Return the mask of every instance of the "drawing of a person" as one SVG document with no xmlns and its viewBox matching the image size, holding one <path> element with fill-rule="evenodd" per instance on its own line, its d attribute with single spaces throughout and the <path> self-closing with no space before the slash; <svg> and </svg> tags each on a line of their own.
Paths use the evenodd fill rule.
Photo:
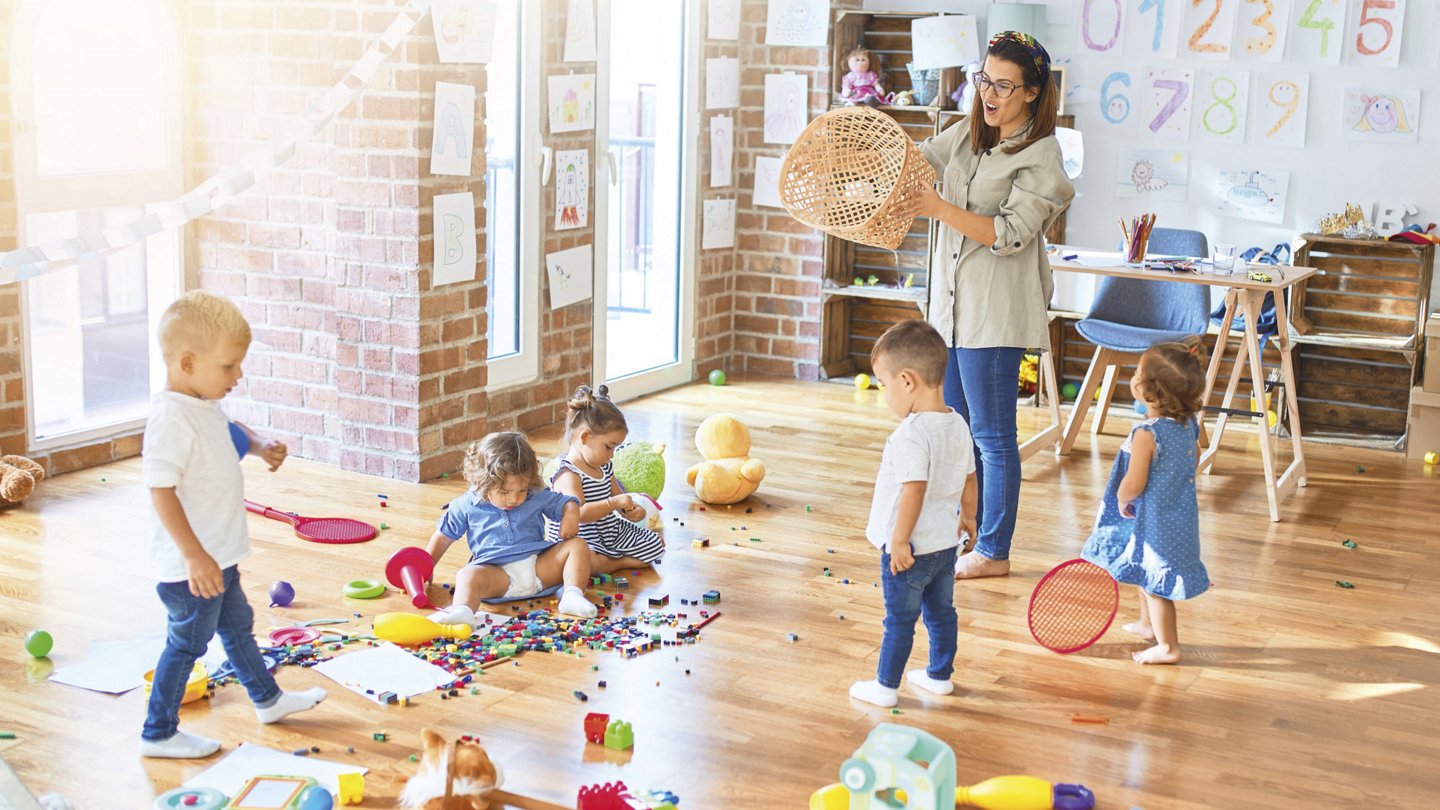
<svg viewBox="0 0 1440 810">
<path fill-rule="evenodd" d="M 1372 96 L 1362 95 L 1360 99 L 1364 111 L 1353 129 L 1357 131 L 1371 131 L 1384 134 L 1398 132 L 1407 133 L 1411 130 L 1402 100 L 1394 96 L 1382 94 Z"/>
</svg>

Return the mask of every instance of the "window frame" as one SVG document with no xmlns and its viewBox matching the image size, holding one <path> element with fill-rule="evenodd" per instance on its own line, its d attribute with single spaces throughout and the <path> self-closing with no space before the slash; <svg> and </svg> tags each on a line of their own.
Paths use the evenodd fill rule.
<svg viewBox="0 0 1440 810">
<path fill-rule="evenodd" d="M 516 183 L 519 197 L 517 279 L 520 300 L 517 314 L 519 352 L 499 358 L 486 360 L 488 368 L 486 392 L 494 392 L 538 380 L 540 347 L 539 274 L 529 268 L 539 268 L 541 200 L 538 172 L 538 158 L 541 143 L 539 128 L 541 103 L 539 58 L 541 49 L 540 3 L 515 0 L 518 6 L 519 42 L 517 50 L 520 100 L 517 108 L 520 121 L 516 160 Z M 493 300 L 487 295 L 487 318 L 493 314 Z M 492 269 L 486 266 L 488 288 Z M 495 236 L 487 231 L 487 242 Z M 489 195 L 493 191 L 487 187 L 485 193 Z"/>
<path fill-rule="evenodd" d="M 180 77 L 184 59 L 180 16 L 173 0 L 147 0 L 157 11 L 164 26 L 156 39 L 169 44 L 165 57 L 166 94 L 172 99 L 167 166 L 159 169 L 78 174 L 40 178 L 38 160 L 38 134 L 33 89 L 36 26 L 48 0 L 20 0 L 9 37 L 12 48 L 8 56 L 13 110 L 11 129 L 18 238 L 21 245 L 29 244 L 27 218 L 35 214 L 135 206 L 148 206 L 179 198 L 186 190 L 187 154 L 185 120 L 186 99 Z M 47 359 L 36 355 L 41 348 L 33 338 L 27 281 L 22 281 L 19 297 L 27 450 L 30 454 L 86 445 L 142 430 L 148 418 L 146 414 L 42 437 L 36 436 L 34 367 Z M 182 229 L 176 228 L 150 236 L 145 242 L 174 259 L 173 271 L 163 288 L 154 284 L 156 272 L 147 261 L 147 311 L 150 357 L 150 388 L 152 393 L 163 388 L 166 370 L 153 338 L 162 312 L 184 289 L 185 248 Z M 151 199 L 137 198 L 137 189 L 145 189 Z"/>
</svg>

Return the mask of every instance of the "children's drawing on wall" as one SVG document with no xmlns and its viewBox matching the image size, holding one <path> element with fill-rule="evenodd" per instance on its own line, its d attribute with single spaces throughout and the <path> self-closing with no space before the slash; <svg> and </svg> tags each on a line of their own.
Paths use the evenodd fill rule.
<svg viewBox="0 0 1440 810">
<path fill-rule="evenodd" d="M 545 260 L 549 285 L 549 292 L 552 310 L 590 299 L 592 295 L 592 245 L 587 244 L 578 247 L 547 254 Z"/>
<path fill-rule="evenodd" d="M 589 149 L 576 150 L 564 150 L 555 152 L 556 184 L 555 230 L 567 230 L 588 226 L 588 204 L 590 182 Z"/>
<path fill-rule="evenodd" d="M 1221 169 L 1216 175 L 1212 208 L 1222 215 L 1270 223 L 1283 223 L 1290 176 L 1288 172 L 1252 169 Z"/>
<path fill-rule="evenodd" d="M 433 199 L 433 221 L 434 267 L 432 279 L 432 287 L 473 280 L 476 272 L 476 238 L 474 197 L 472 191 L 454 194 L 436 195 Z"/>
<path fill-rule="evenodd" d="M 1184 21 L 1182 25 L 1180 55 L 1182 59 L 1189 58 L 1216 60 L 1230 59 L 1232 52 L 1232 38 L 1235 27 L 1236 8 L 1241 3 L 1216 0 L 1212 3 L 1191 1 L 1182 3 Z"/>
<path fill-rule="evenodd" d="M 1266 0 L 1242 0 L 1242 5 L 1237 15 L 1234 42 L 1234 57 L 1250 61 L 1276 63 L 1280 61 L 1284 53 L 1290 24 L 1291 3 Z"/>
<path fill-rule="evenodd" d="M 1256 142 L 1265 146 L 1302 147 L 1306 144 L 1309 73 L 1259 73 L 1255 83 L 1255 106 L 1256 120 L 1253 128 Z"/>
<path fill-rule="evenodd" d="M 740 76 L 738 59 L 731 57 L 719 57 L 706 59 L 706 98 L 705 109 L 725 109 L 739 107 L 739 80 Z"/>
<path fill-rule="evenodd" d="M 1201 70 L 1196 89 L 1196 100 L 1195 133 L 1199 139 L 1225 143 L 1242 144 L 1245 140 L 1249 96 L 1250 74 L 1243 71 L 1217 71 Z"/>
<path fill-rule="evenodd" d="M 1067 177 L 1072 180 L 1077 179 L 1083 171 L 1085 153 L 1082 133 L 1075 129 L 1064 127 L 1056 127 L 1055 136 L 1061 148 L 1062 160 L 1062 165 Z"/>
<path fill-rule="evenodd" d="M 764 143 L 792 144 L 808 122 L 808 113 L 806 101 L 808 92 L 808 78 L 802 74 L 786 73 L 782 74 L 770 74 L 765 77 L 764 106 Z"/>
<path fill-rule="evenodd" d="M 474 86 L 442 82 L 435 82 L 435 102 L 430 169 L 430 174 L 467 176 L 471 174 L 476 92 Z"/>
<path fill-rule="evenodd" d="M 1118 156 L 1115 188 L 1117 197 L 1184 202 L 1188 195 L 1188 153 L 1181 150 L 1149 149 L 1122 147 Z"/>
<path fill-rule="evenodd" d="M 709 0 L 707 11 L 708 17 L 707 38 L 711 40 L 738 40 L 740 27 L 740 15 L 739 0 Z"/>
<path fill-rule="evenodd" d="M 756 157 L 755 164 L 753 198 L 754 205 L 779 208 L 783 207 L 779 193 L 779 183 L 780 169 L 783 162 L 781 158 L 767 157 Z"/>
<path fill-rule="evenodd" d="M 980 50 L 975 16 L 967 15 L 942 15 L 914 19 L 911 24 L 913 55 L 912 65 L 918 69 L 927 69 L 957 66 L 980 61 L 983 56 Z"/>
<path fill-rule="evenodd" d="M 567 74 L 548 77 L 548 93 L 547 97 L 550 133 L 591 130 L 595 127 L 595 74 Z"/>
<path fill-rule="evenodd" d="M 1142 135 L 1148 133 L 1164 141 L 1182 142 L 1189 141 L 1193 103 L 1195 70 L 1186 68 L 1149 68 L 1145 75 L 1145 103 L 1140 123 Z"/>
<path fill-rule="evenodd" d="M 594 0 L 569 0 L 566 21 L 566 35 L 563 62 L 592 62 L 597 60 L 594 8 Z"/>
<path fill-rule="evenodd" d="M 1286 58 L 1291 63 L 1338 65 L 1344 48 L 1347 0 L 1295 0 L 1295 14 L 1288 31 L 1290 41 Z M 1372 2 L 1363 2 L 1364 6 L 1372 6 Z"/>
<path fill-rule="evenodd" d="M 1367 0 L 1350 5 L 1347 44 L 1346 64 L 1382 67 L 1397 67 L 1405 25 L 1407 0 Z"/>
<path fill-rule="evenodd" d="M 497 7 L 493 0 L 435 0 L 431 8 L 431 17 L 440 63 L 488 63 L 491 57 L 497 12 Z"/>
<path fill-rule="evenodd" d="M 1123 36 L 1125 55 L 1137 58 L 1176 58 L 1182 26 L 1182 0 L 1130 0 L 1123 22 Z"/>
<path fill-rule="evenodd" d="M 825 46 L 828 29 L 829 0 L 769 0 L 766 35 L 766 45 Z"/>
<path fill-rule="evenodd" d="M 704 200 L 702 220 L 702 249 L 722 248 L 734 246 L 735 200 L 731 199 Z"/>
<path fill-rule="evenodd" d="M 1418 139 L 1420 108 L 1420 90 L 1393 90 L 1389 93 L 1375 92 L 1369 88 L 1346 87 L 1342 112 L 1342 128 L 1345 140 L 1361 142 L 1390 143 L 1416 143 Z"/>
<path fill-rule="evenodd" d="M 734 143 L 733 120 L 731 116 L 716 115 L 710 119 L 710 184 L 711 188 L 731 186 L 733 180 L 733 161 Z"/>
</svg>

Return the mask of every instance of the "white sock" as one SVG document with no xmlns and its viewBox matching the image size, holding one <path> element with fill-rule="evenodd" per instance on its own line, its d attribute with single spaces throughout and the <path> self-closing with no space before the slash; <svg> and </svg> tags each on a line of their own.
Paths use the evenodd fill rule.
<svg viewBox="0 0 1440 810">
<path fill-rule="evenodd" d="M 558 612 L 583 618 L 594 618 L 597 614 L 597 607 L 585 598 L 583 590 L 575 586 L 566 586 L 562 591 L 558 606 Z"/>
<path fill-rule="evenodd" d="M 140 749 L 141 755 L 146 757 L 186 759 L 207 757 L 220 749 L 221 745 L 218 741 L 189 734 L 178 730 L 174 735 L 165 740 L 157 741 L 141 740 Z"/>
<path fill-rule="evenodd" d="M 269 707 L 261 708 L 256 706 L 256 713 L 262 723 L 268 724 L 277 722 L 292 714 L 310 709 L 322 702 L 327 696 L 326 690 L 317 687 L 300 692 L 283 692 L 277 701 Z"/>
<path fill-rule="evenodd" d="M 432 621 L 443 624 L 462 624 L 474 627 L 474 613 L 462 604 L 453 604 L 431 614 L 427 617 Z"/>
<path fill-rule="evenodd" d="M 896 706 L 898 702 L 898 693 L 896 689 L 885 687 L 876 680 L 855 682 L 850 688 L 849 693 L 852 698 L 884 708 L 888 708 Z"/>
<path fill-rule="evenodd" d="M 930 678 L 925 670 L 917 669 L 906 672 L 906 678 L 912 685 L 940 695 L 947 695 L 952 693 L 954 688 L 953 683 L 949 680 L 938 680 Z"/>
</svg>

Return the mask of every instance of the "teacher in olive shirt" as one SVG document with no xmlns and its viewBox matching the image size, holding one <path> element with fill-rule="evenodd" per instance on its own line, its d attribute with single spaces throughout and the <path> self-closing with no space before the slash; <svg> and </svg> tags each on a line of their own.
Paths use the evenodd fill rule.
<svg viewBox="0 0 1440 810">
<path fill-rule="evenodd" d="M 979 533 L 974 550 L 958 558 L 955 579 L 1007 575 L 1021 482 L 1016 420 L 1019 366 L 1026 349 L 1049 349 L 1047 307 L 1054 286 L 1044 247 L 1043 231 L 1071 202 L 1075 189 L 1063 171 L 1060 147 L 1054 135 L 1058 97 L 1047 51 L 1028 34 L 1006 31 L 991 39 L 982 71 L 969 77 L 977 89 L 975 110 L 965 119 L 924 143 L 920 149 L 943 183 L 940 194 L 927 186 L 899 210 L 940 220 L 940 243 L 931 268 L 928 319 L 951 348 L 944 386 L 945 403 L 967 419 L 976 444 L 981 498 Z"/>
</svg>

